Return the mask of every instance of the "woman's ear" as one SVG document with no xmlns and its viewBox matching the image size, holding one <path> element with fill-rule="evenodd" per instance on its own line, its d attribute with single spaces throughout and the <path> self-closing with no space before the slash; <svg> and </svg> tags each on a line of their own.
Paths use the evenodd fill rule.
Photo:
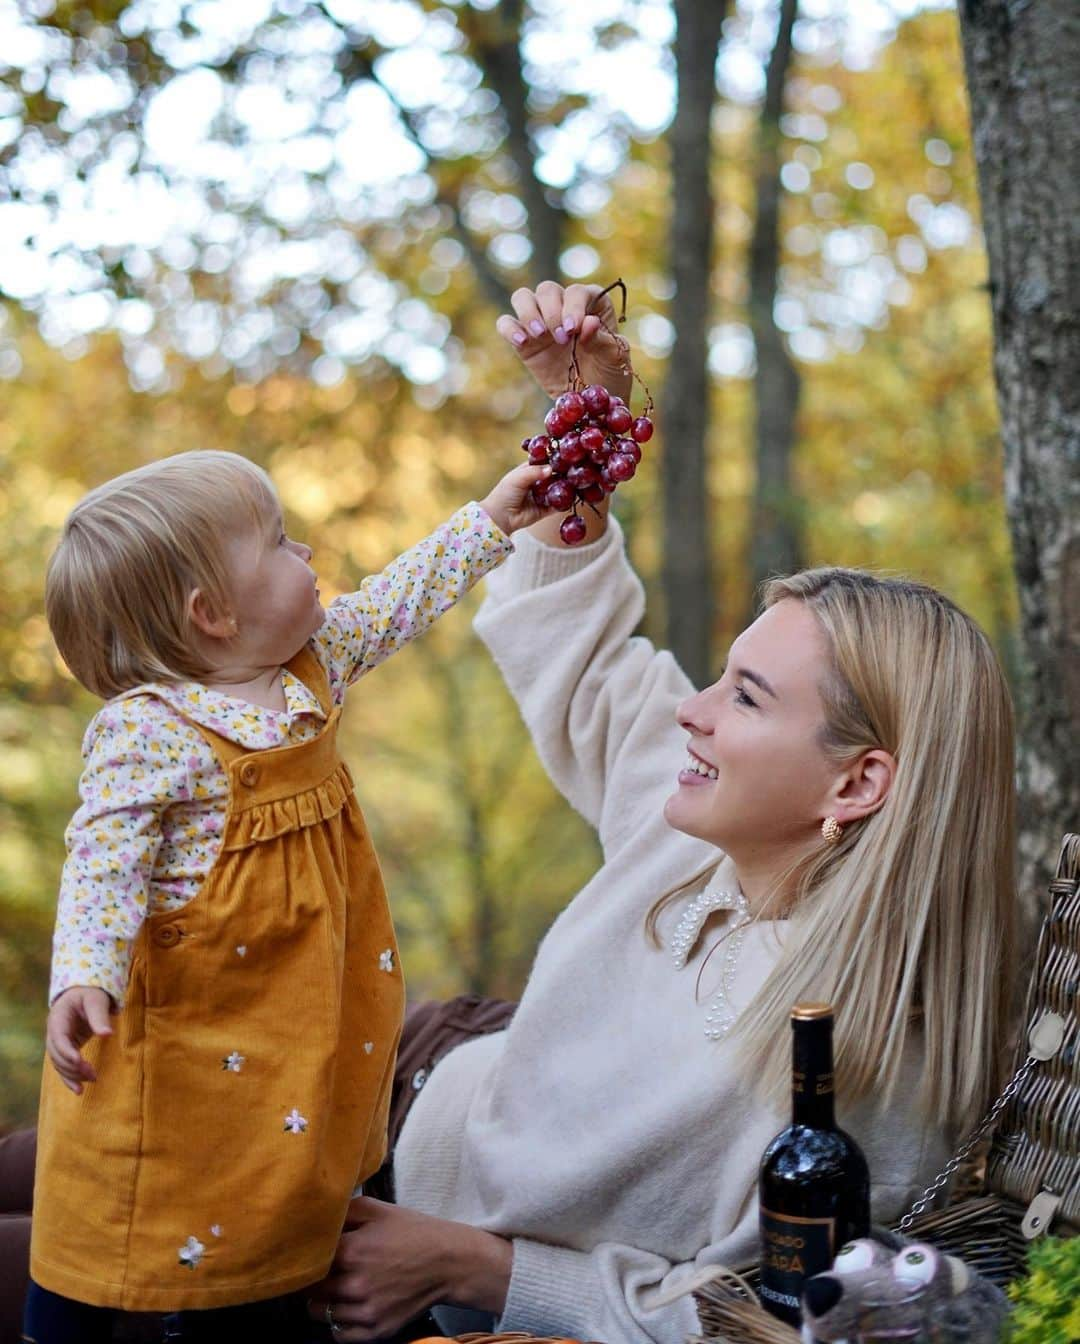
<svg viewBox="0 0 1080 1344">
<path fill-rule="evenodd" d="M 216 639 L 229 639 L 237 634 L 237 622 L 235 617 L 230 614 L 218 614 L 211 602 L 201 589 L 196 588 L 190 593 L 188 601 L 188 616 L 195 628 L 203 634 Z"/>
<path fill-rule="evenodd" d="M 865 752 L 847 769 L 837 779 L 829 805 L 829 812 L 841 826 L 863 819 L 880 808 L 890 793 L 896 773 L 896 760 L 888 751 L 875 748 Z"/>
</svg>

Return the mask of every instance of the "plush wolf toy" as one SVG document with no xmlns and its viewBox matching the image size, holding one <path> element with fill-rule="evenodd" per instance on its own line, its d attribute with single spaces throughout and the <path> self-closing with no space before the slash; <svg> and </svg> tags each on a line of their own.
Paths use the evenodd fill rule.
<svg viewBox="0 0 1080 1344">
<path fill-rule="evenodd" d="M 829 1272 L 810 1277 L 803 1286 L 803 1344 L 859 1344 L 862 1340 L 893 1339 L 931 1339 L 942 1344 L 995 1344 L 1010 1306 L 1003 1292 L 988 1280 L 974 1273 L 960 1260 L 923 1243 L 911 1243 L 893 1234 L 883 1233 L 883 1240 L 860 1239 L 843 1246 Z"/>
</svg>

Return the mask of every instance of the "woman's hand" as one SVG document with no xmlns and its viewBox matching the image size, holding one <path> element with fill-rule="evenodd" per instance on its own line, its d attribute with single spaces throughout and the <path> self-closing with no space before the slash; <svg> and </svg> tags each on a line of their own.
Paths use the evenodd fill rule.
<svg viewBox="0 0 1080 1344">
<path fill-rule="evenodd" d="M 310 1315 L 325 1322 L 327 1305 L 331 1308 L 335 1341 L 372 1341 L 390 1335 L 434 1303 L 444 1302 L 502 1314 L 510 1278 L 512 1246 L 508 1240 L 466 1225 L 433 1217 L 367 1197 L 352 1200 L 329 1275 L 311 1294 Z"/>
<path fill-rule="evenodd" d="M 601 286 L 573 284 L 565 288 L 552 281 L 543 281 L 534 292 L 523 287 L 510 296 L 514 315 L 503 314 L 496 323 L 497 332 L 509 343 L 541 388 L 554 399 L 567 388 L 574 333 L 578 335 L 576 355 L 581 376 L 585 383 L 598 383 L 629 401 L 632 381 L 627 350 L 613 334 L 617 325 L 610 294 L 602 294 Z"/>
</svg>

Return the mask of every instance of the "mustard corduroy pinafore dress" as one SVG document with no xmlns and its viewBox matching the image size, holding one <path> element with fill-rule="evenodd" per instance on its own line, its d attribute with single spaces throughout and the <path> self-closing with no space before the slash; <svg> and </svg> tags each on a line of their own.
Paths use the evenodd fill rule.
<svg viewBox="0 0 1080 1344">
<path fill-rule="evenodd" d="M 200 728 L 229 775 L 229 798 L 220 853 L 198 894 L 180 909 L 148 916 L 134 943 L 129 994 L 109 1037 L 92 1039 L 83 1051 L 99 1077 L 75 1097 L 46 1062 L 41 1101 L 31 1256 L 31 1275 L 42 1287 L 86 1303 L 130 1310 L 163 1311 L 208 1308 L 273 1297 L 311 1284 L 327 1273 L 353 1188 L 378 1168 L 385 1154 L 387 1109 L 405 998 L 396 945 L 379 866 L 336 739 L 340 711 L 332 707 L 325 671 L 306 649 L 288 666 L 318 697 L 328 721 L 319 736 L 299 744 L 251 752 Z"/>
</svg>

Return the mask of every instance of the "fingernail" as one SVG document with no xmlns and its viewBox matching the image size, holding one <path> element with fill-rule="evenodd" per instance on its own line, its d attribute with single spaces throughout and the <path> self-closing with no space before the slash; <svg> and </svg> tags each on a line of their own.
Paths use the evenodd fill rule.
<svg viewBox="0 0 1080 1344">
<path fill-rule="evenodd" d="M 535 319 L 529 323 L 529 330 L 533 335 L 538 337 L 543 335 L 545 330 L 544 324 L 537 319 Z"/>
<path fill-rule="evenodd" d="M 570 315 L 565 318 L 562 325 L 564 329 L 568 334 L 572 334 L 576 327 L 576 320 L 574 316 Z"/>
<path fill-rule="evenodd" d="M 519 347 L 525 344 L 527 340 L 527 336 L 524 332 L 518 331 L 513 334 L 511 339 L 514 344 Z"/>
<path fill-rule="evenodd" d="M 567 344 L 569 340 L 569 336 L 562 326 L 555 327 L 553 335 L 557 344 L 563 345 Z"/>
</svg>

